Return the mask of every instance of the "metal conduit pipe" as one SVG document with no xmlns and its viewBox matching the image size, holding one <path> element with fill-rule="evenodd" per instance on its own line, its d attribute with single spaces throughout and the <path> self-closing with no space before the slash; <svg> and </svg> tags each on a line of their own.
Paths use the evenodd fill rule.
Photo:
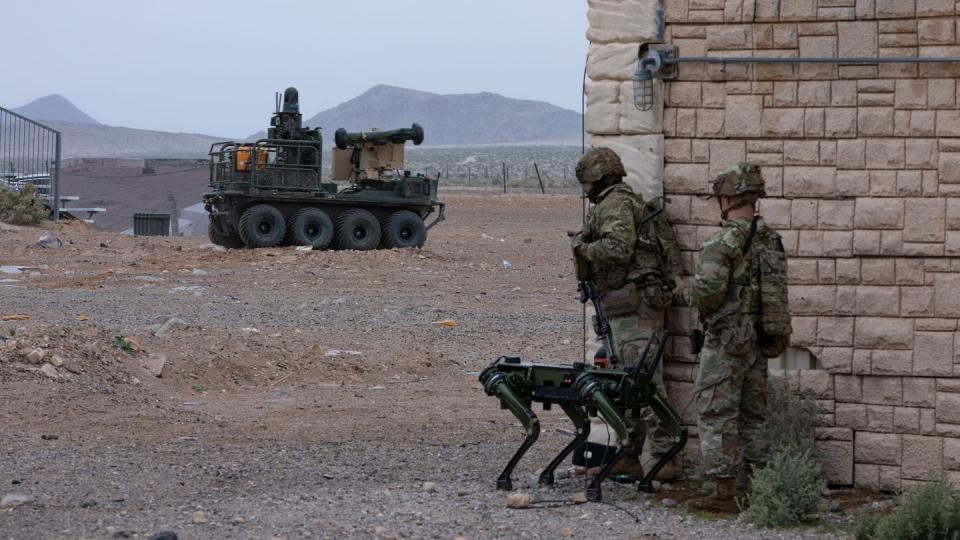
<svg viewBox="0 0 960 540">
<path fill-rule="evenodd" d="M 721 56 L 711 57 L 674 57 L 668 56 L 661 59 L 662 64 L 697 63 L 710 63 L 714 64 L 737 63 L 793 63 L 824 64 L 828 63 L 837 64 L 868 64 L 891 63 L 960 63 L 960 57 L 725 57 Z"/>
</svg>

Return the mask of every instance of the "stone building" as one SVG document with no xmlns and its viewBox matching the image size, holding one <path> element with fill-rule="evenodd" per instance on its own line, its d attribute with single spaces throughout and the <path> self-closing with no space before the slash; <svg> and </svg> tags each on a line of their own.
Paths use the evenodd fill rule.
<svg viewBox="0 0 960 540">
<path fill-rule="evenodd" d="M 761 213 L 783 236 L 790 257 L 791 305 L 794 317 L 794 345 L 816 357 L 811 369 L 788 371 L 793 380 L 815 392 L 822 412 L 818 436 L 827 478 L 835 484 L 896 489 L 925 480 L 930 470 L 941 470 L 960 481 L 960 362 L 957 321 L 960 317 L 960 177 L 960 98 L 957 86 L 959 63 L 796 64 L 682 63 L 676 80 L 654 83 L 654 107 L 646 113 L 635 108 L 632 81 L 641 42 L 663 42 L 678 46 L 678 56 L 775 57 L 960 57 L 957 16 L 960 6 L 952 0 L 588 0 L 587 129 L 591 145 L 613 147 L 624 159 L 630 182 L 646 196 L 669 195 L 668 209 L 685 250 L 685 265 L 692 270 L 699 244 L 717 229 L 716 201 L 702 200 L 709 178 L 730 162 L 749 160 L 762 165 L 770 197 L 761 204 Z M 692 389 L 696 358 L 688 355 L 685 338 L 677 338 L 666 373 L 672 400 L 696 433 Z M 673 330 L 683 335 L 696 323 L 691 308 L 676 308 L 672 314 Z M 697 440 L 693 436 L 686 458 L 696 459 Z"/>
</svg>

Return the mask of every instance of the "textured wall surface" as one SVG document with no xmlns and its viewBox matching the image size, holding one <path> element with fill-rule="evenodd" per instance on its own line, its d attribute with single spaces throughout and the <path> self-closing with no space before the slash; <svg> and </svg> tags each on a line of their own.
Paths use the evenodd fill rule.
<svg viewBox="0 0 960 540">
<path fill-rule="evenodd" d="M 760 211 L 783 236 L 790 256 L 791 306 L 794 316 L 794 345 L 811 350 L 824 369 L 789 372 L 796 384 L 814 390 L 822 411 L 819 437 L 830 482 L 895 489 L 924 480 L 932 468 L 960 479 L 960 363 L 957 321 L 960 316 L 960 206 L 960 65 L 877 64 L 871 65 L 682 65 L 678 79 L 657 88 L 658 104 L 647 114 L 633 108 L 631 80 L 639 42 L 657 40 L 657 0 L 589 1 L 588 129 L 593 145 L 608 145 L 624 154 L 631 183 L 647 196 L 664 191 L 670 196 L 669 210 L 685 250 L 685 265 L 692 270 L 699 244 L 717 229 L 717 203 L 701 199 L 710 177 L 730 162 L 747 159 L 762 165 L 770 196 Z M 677 45 L 681 56 L 959 56 L 957 6 L 953 0 L 664 0 L 665 41 Z M 696 359 L 686 354 L 686 341 L 677 341 L 667 374 L 673 401 L 692 425 L 696 421 L 690 398 Z M 672 320 L 675 332 L 683 334 L 696 322 L 692 309 L 676 308 Z M 696 438 L 687 457 L 695 460 Z"/>
</svg>

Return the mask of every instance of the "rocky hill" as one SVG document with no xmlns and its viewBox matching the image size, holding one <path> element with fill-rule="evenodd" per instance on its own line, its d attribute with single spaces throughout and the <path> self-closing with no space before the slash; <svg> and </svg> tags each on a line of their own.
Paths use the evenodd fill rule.
<svg viewBox="0 0 960 540">
<path fill-rule="evenodd" d="M 414 122 L 421 124 L 426 132 L 426 145 L 516 144 L 529 143 L 554 144 L 579 143 L 581 134 L 581 115 L 577 112 L 538 101 L 515 99 L 488 92 L 469 94 L 438 94 L 378 84 L 354 99 L 317 114 L 305 121 L 305 125 L 323 127 L 328 140 L 337 128 L 343 127 L 351 131 L 369 130 L 373 128 L 390 129 L 409 126 Z M 250 136 L 255 139 L 265 134 L 261 132 Z"/>
<path fill-rule="evenodd" d="M 55 93 L 35 100 L 21 107 L 12 109 L 16 113 L 38 121 L 60 121 L 81 124 L 100 125 L 100 123 L 82 111 L 66 98 Z"/>
<path fill-rule="evenodd" d="M 183 133 L 176 133 L 109 126 L 56 121 L 45 121 L 44 123 L 62 132 L 63 158 L 78 157 L 151 158 L 206 158 L 213 142 L 230 140 L 230 137 L 219 137 L 207 135 Z"/>
</svg>

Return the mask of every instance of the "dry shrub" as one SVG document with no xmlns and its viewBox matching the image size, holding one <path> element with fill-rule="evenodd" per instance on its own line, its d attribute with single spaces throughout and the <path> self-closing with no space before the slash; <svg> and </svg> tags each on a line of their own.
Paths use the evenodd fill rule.
<svg viewBox="0 0 960 540">
<path fill-rule="evenodd" d="M 929 482 L 922 486 L 901 496 L 898 507 L 893 514 L 883 516 L 863 514 L 859 517 L 855 533 L 856 540 L 943 540 L 960 538 L 960 495 L 952 489 L 943 475 L 931 474 Z"/>
<path fill-rule="evenodd" d="M 19 192 L 0 185 L 0 221 L 16 225 L 32 225 L 49 216 L 49 211 L 43 199 L 38 196 L 33 185 L 27 184 Z"/>
<path fill-rule="evenodd" d="M 754 472 L 753 486 L 749 509 L 745 513 L 745 519 L 762 527 L 786 527 L 799 524 L 808 516 L 818 510 L 825 484 L 820 478 L 820 468 L 808 450 L 793 446 L 779 450 L 765 468 Z"/>
</svg>

